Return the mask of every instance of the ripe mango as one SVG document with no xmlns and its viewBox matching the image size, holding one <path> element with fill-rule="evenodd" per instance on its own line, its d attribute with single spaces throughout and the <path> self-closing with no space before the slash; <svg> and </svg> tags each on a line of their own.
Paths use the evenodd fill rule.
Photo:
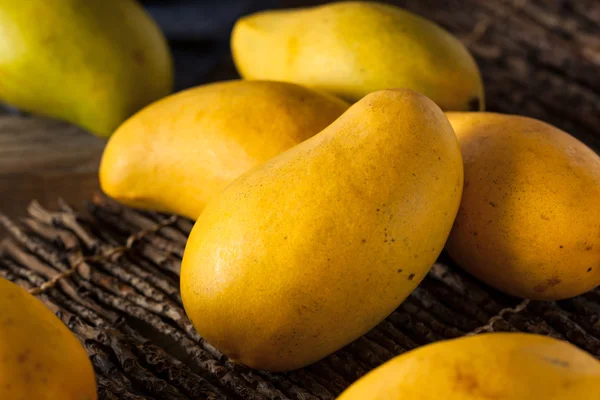
<svg viewBox="0 0 600 400">
<path fill-rule="evenodd" d="M 438 342 L 404 353 L 367 374 L 342 393 L 338 400 L 387 400 L 391 399 L 422 400 L 520 400 L 543 399 L 551 400 L 598 399 L 600 394 L 600 362 L 591 355 L 564 341 L 540 335 L 517 333 L 492 333 Z"/>
<path fill-rule="evenodd" d="M 0 278 L 0 399 L 73 400 L 93 400 L 97 399 L 94 371 L 85 350 L 77 339 L 59 319 L 39 300 L 8 280 Z"/>
<path fill-rule="evenodd" d="M 245 79 L 270 79 L 292 82 L 325 90 L 349 101 L 356 101 L 372 91 L 390 88 L 408 88 L 428 96 L 444 110 L 457 111 L 476 111 L 484 109 L 484 97 L 482 81 L 475 61 L 460 41 L 433 22 L 395 6 L 373 2 L 350 1 L 333 3 L 309 8 L 259 12 L 242 18 L 235 24 L 231 39 L 232 52 L 238 71 Z"/>
<path fill-rule="evenodd" d="M 233 360 L 254 368 L 281 371 L 299 368 L 325 357 L 368 331 L 393 311 L 423 279 L 443 248 L 459 206 L 463 180 L 462 161 L 456 137 L 442 111 L 428 98 L 409 89 L 379 91 L 366 96 L 320 133 L 238 178 L 208 205 L 194 226 L 185 250 L 181 273 L 181 292 L 186 311 L 200 334 Z"/>
<path fill-rule="evenodd" d="M 520 297 L 539 300 L 555 300 L 576 296 L 600 285 L 600 157 L 572 136 L 546 123 L 527 117 L 489 113 L 447 113 L 459 140 L 465 164 L 465 185 L 461 206 L 447 245 L 448 252 L 464 269 L 488 284 L 506 293 Z"/>
<path fill-rule="evenodd" d="M 147 107 L 126 121 L 111 138 L 103 155 L 100 168 L 100 184 L 105 193 L 121 202 L 130 206 L 179 214 L 196 219 L 209 201 L 238 176 L 319 132 L 344 112 L 349 104 L 330 95 L 287 83 L 237 80 L 206 85 L 174 94 Z"/>
<path fill-rule="evenodd" d="M 173 82 L 172 62 L 165 38 L 153 20 L 135 0 L 62 0 L 58 1 L 36 0 L 19 1 L 0 0 L 0 101 L 27 111 L 71 122 L 101 136 L 109 136 L 120 123 L 147 104 L 170 93 Z"/>
</svg>

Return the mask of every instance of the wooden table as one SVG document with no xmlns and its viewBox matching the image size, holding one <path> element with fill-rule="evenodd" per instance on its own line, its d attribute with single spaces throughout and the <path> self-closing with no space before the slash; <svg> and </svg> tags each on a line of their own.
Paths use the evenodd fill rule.
<svg viewBox="0 0 600 400">
<path fill-rule="evenodd" d="M 99 190 L 97 172 L 101 154 L 106 141 L 96 137 L 80 129 L 65 123 L 42 118 L 4 115 L 0 117 L 0 194 L 0 211 L 13 217 L 25 215 L 27 204 L 33 199 L 38 199 L 42 204 L 54 207 L 59 196 L 74 204 L 80 204 L 95 191 Z"/>
</svg>

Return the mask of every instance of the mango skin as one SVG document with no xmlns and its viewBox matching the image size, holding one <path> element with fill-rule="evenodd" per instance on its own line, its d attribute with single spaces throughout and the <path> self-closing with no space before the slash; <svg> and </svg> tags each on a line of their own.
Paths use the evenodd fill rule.
<svg viewBox="0 0 600 400">
<path fill-rule="evenodd" d="M 541 335 L 517 333 L 491 333 L 438 342 L 405 353 L 389 361 L 361 378 L 338 397 L 338 400 L 387 400 L 391 399 L 448 400 L 521 400 L 542 399 L 549 400 L 598 399 L 600 391 L 600 363 L 593 356 L 566 342 Z"/>
<path fill-rule="evenodd" d="M 170 93 L 173 85 L 172 59 L 165 39 L 155 22 L 135 0 L 28 0 L 24 2 L 9 0 L 0 0 L 0 77 L 0 101 L 30 112 L 68 121 L 106 138 L 128 117 L 149 103 Z"/>
<path fill-rule="evenodd" d="M 325 357 L 368 331 L 393 311 L 423 279 L 443 248 L 459 205 L 463 178 L 462 161 L 456 138 L 442 111 L 428 98 L 409 90 L 386 90 L 368 95 L 320 133 L 240 177 L 207 206 L 193 228 L 185 250 L 181 273 L 181 293 L 186 312 L 201 335 L 233 360 L 254 368 L 280 372 L 299 368 Z"/>
<path fill-rule="evenodd" d="M 235 63 L 240 74 L 247 79 L 270 79 L 292 82 L 328 91 L 353 103 L 372 91 L 390 88 L 409 88 L 429 97 L 446 111 L 478 111 L 484 108 L 483 84 L 476 62 L 459 40 L 434 23 L 400 8 L 382 3 L 352 1 L 335 3 L 310 8 L 259 12 L 239 19 L 232 32 L 231 47 Z"/>
<path fill-rule="evenodd" d="M 85 350 L 77 339 L 59 319 L 40 301 L 21 288 L 6 279 L 0 278 L 0 399 L 73 400 L 97 400 L 94 370 Z"/>
<path fill-rule="evenodd" d="M 330 95 L 287 83 L 236 80 L 205 85 L 174 94 L 147 107 L 125 122 L 111 138 L 104 152 L 100 168 L 100 184 L 106 194 L 129 206 L 179 214 L 196 220 L 208 202 L 238 176 L 312 136 L 331 123 L 348 108 L 348 104 Z"/>
<path fill-rule="evenodd" d="M 465 164 L 465 185 L 461 207 L 446 247 L 450 255 L 467 271 L 486 283 L 506 293 L 520 297 L 538 300 L 555 300 L 577 296 L 600 285 L 600 157 L 572 136 L 550 125 L 531 118 L 490 113 L 446 113 L 459 139 Z"/>
</svg>

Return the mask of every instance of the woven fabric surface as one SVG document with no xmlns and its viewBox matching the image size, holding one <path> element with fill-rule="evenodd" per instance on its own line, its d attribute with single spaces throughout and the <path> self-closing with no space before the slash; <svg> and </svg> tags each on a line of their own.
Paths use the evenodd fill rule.
<svg viewBox="0 0 600 400">
<path fill-rule="evenodd" d="M 518 331 L 539 333 L 567 340 L 600 358 L 600 288 L 573 299 L 557 302 L 526 302 L 506 296 L 479 283 L 442 256 L 421 285 L 384 321 L 364 336 L 323 360 L 301 370 L 285 373 L 271 373 L 252 370 L 232 363 L 196 333 L 183 310 L 177 282 L 182 253 L 192 222 L 180 218 L 125 208 L 99 196 L 87 205 L 86 212 L 77 212 L 61 201 L 58 211 L 48 211 L 34 201 L 29 208 L 30 217 L 18 224 L 0 215 L 0 222 L 11 235 L 0 243 L 0 275 L 36 293 L 69 327 L 85 345 L 96 371 L 101 399 L 332 399 L 362 375 L 398 354 L 425 344 L 445 339 L 492 331 Z"/>
</svg>

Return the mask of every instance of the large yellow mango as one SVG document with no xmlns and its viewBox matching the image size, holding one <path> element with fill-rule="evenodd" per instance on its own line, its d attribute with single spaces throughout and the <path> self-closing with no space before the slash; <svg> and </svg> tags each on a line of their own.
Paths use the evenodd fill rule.
<svg viewBox="0 0 600 400">
<path fill-rule="evenodd" d="M 347 389 L 337 400 L 389 400 L 393 399 L 412 400 L 543 400 L 600 400 L 600 362 L 589 354 L 566 342 L 541 335 L 514 333 L 492 333 L 439 342 L 422 347 L 397 357 L 369 373 Z"/>
<path fill-rule="evenodd" d="M 147 107 L 125 122 L 111 138 L 103 155 L 100 170 L 100 184 L 105 193 L 121 202 L 130 206 L 179 214 L 194 219 L 199 216 L 206 203 L 238 176 L 319 132 L 333 121 L 347 109 L 348 104 L 330 95 L 287 83 L 260 81 L 251 82 L 238 80 L 205 85 L 169 96 Z"/>
<path fill-rule="evenodd" d="M 181 290 L 185 309 L 200 334 L 234 360 L 255 368 L 277 371 L 299 368 L 322 358 L 362 335 L 391 313 L 423 279 L 443 248 L 459 205 L 463 182 L 462 160 L 456 138 L 444 114 L 430 99 L 406 89 L 375 92 L 362 99 L 322 132 L 276 157 L 236 180 L 219 196 L 209 204 L 196 223 L 186 246 L 181 273 Z"/>
<path fill-rule="evenodd" d="M 68 329 L 44 304 L 21 288 L 0 277 L 0 399 L 5 400 L 19 399 L 36 400 L 93 400 L 97 398 L 94 372 L 90 361 L 83 347 Z"/>
<path fill-rule="evenodd" d="M 465 164 L 465 186 L 461 206 L 447 245 L 448 252 L 464 269 L 488 284 L 506 293 L 525 298 L 543 300 L 553 300 L 576 296 L 600 285 L 600 157 L 572 136 L 546 123 L 525 117 L 487 113 L 447 113 L 459 140 Z"/>
<path fill-rule="evenodd" d="M 408 88 L 428 96 L 444 110 L 461 111 L 477 111 L 484 108 L 483 85 L 477 65 L 468 51 L 459 40 L 434 23 L 400 8 L 383 3 L 352 1 L 328 4 L 304 9 L 265 11 L 243 17 L 235 24 L 231 40 L 232 53 L 239 72 L 245 79 L 269 79 L 293 82 L 325 90 L 350 101 L 356 101 L 372 91 L 390 88 Z"/>
</svg>

